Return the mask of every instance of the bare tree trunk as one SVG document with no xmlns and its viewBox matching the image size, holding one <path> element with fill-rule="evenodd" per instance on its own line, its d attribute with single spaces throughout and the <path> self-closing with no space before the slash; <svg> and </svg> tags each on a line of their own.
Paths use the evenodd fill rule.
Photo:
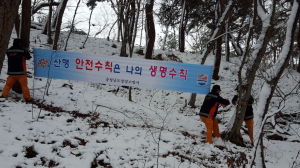
<svg viewBox="0 0 300 168">
<path fill-rule="evenodd" d="M 166 40 L 168 36 L 169 29 L 169 25 L 166 25 L 166 31 L 164 32 L 164 36 L 162 46 L 162 50 L 165 50 Z"/>
<path fill-rule="evenodd" d="M 117 20 L 118 24 L 118 29 L 117 33 L 118 31 L 117 36 L 117 42 L 120 42 L 121 35 L 122 31 L 122 27 L 121 24 L 122 26 L 121 21 L 119 16 L 118 18 L 120 19 Z"/>
<path fill-rule="evenodd" d="M 165 50 L 166 43 L 169 31 L 170 25 L 170 21 L 167 21 L 166 26 L 165 24 L 166 30 L 164 33 L 163 31 L 164 35 L 164 36 L 161 49 L 164 50 Z M 170 1 L 169 0 L 167 1 L 168 5 L 170 5 Z"/>
<path fill-rule="evenodd" d="M 123 3 L 124 5 L 123 1 L 117 0 L 116 1 L 117 5 L 116 3 L 116 6 L 113 0 L 110 0 L 110 1 L 112 5 L 112 7 L 115 12 L 117 16 L 117 42 L 120 42 L 120 38 L 122 31 L 122 17 L 123 13 L 122 9 L 124 8 Z"/>
<path fill-rule="evenodd" d="M 182 29 L 181 40 L 181 51 L 184 52 L 185 48 L 185 32 L 188 21 L 189 17 L 188 19 L 189 14 L 189 10 L 187 7 L 186 10 L 184 22 Z"/>
<path fill-rule="evenodd" d="M 15 21 L 15 31 L 16 29 L 17 38 L 20 38 L 20 15 L 17 13 Z"/>
<path fill-rule="evenodd" d="M 296 69 L 294 62 L 294 58 L 292 56 L 290 59 L 290 66 L 292 69 Z"/>
<path fill-rule="evenodd" d="M 142 15 L 142 25 L 141 29 L 140 42 L 140 50 L 141 48 L 142 36 L 143 38 L 142 34 L 143 35 L 142 31 L 143 33 L 144 23 L 144 14 L 145 8 L 144 10 L 144 6 L 143 4 Z"/>
<path fill-rule="evenodd" d="M 298 63 L 297 72 L 299 72 L 300 74 L 300 55 L 298 59 Z"/>
<path fill-rule="evenodd" d="M 129 36 L 131 40 L 131 43 L 129 47 L 130 51 L 130 58 L 132 58 L 133 51 L 134 49 L 137 32 L 138 21 L 139 19 L 140 14 L 141 0 L 138 0 L 137 3 L 137 9 L 134 10 L 138 11 L 136 13 L 135 20 L 132 20 L 133 24 L 132 26 L 133 32 L 131 36 Z"/>
<path fill-rule="evenodd" d="M 102 33 L 102 31 L 106 29 L 109 25 L 107 22 L 107 20 L 104 25 L 100 30 L 99 28 L 99 31 L 95 33 L 94 38 L 101 33 Z M 108 42 L 109 40 L 109 39 L 110 31 L 107 37 Z M 114 26 L 114 25 L 116 22 L 112 25 Z M 110 30 L 111 32 L 111 29 Z"/>
<path fill-rule="evenodd" d="M 299 27 L 298 25 L 299 29 L 298 28 L 299 32 L 298 30 L 297 40 L 297 44 L 299 51 L 300 49 L 300 16 L 298 19 L 298 23 Z M 298 63 L 297 72 L 299 72 L 300 74 L 300 55 L 298 59 Z M 298 10 L 300 10 L 299 8 Z"/>
<path fill-rule="evenodd" d="M 217 40 L 217 47 L 215 59 L 214 65 L 212 78 L 215 80 L 218 80 L 219 78 L 218 74 L 219 72 L 221 62 L 222 50 L 222 37 L 219 37 Z"/>
<path fill-rule="evenodd" d="M 188 104 L 189 105 L 193 108 L 196 108 L 195 104 L 196 100 L 197 93 L 196 95 L 196 93 L 192 93 Z"/>
<path fill-rule="evenodd" d="M 238 46 L 239 41 L 237 40 L 236 42 L 232 34 L 230 34 L 230 40 L 233 48 L 238 56 L 242 56 L 243 55 L 242 50 L 240 46 L 239 44 Z"/>
<path fill-rule="evenodd" d="M 62 4 L 60 8 L 59 9 L 58 15 L 57 18 L 57 23 L 55 29 L 55 34 L 53 46 L 53 50 L 57 50 L 57 45 L 60 34 L 61 25 L 62 21 L 62 19 L 68 0 L 62 0 L 61 2 Z"/>
<path fill-rule="evenodd" d="M 121 6 L 121 5 L 117 5 L 117 9 L 116 13 L 118 17 L 117 21 L 118 25 L 117 38 L 117 42 L 120 42 L 120 39 L 122 31 L 122 26 L 120 25 L 122 25 L 121 21 L 122 22 L 121 16 L 122 18 L 121 12 L 120 12 L 122 7 Z M 120 2 L 118 2 L 118 4 L 122 3 Z M 111 1 L 113 4 L 112 0 Z"/>
<path fill-rule="evenodd" d="M 299 51 L 300 49 L 300 31 L 299 31 L 298 30 L 297 39 L 297 44 Z M 300 17 L 298 19 L 298 29 L 300 30 Z M 299 8 L 298 10 L 300 10 Z"/>
<path fill-rule="evenodd" d="M 216 39 L 216 52 L 214 66 L 213 70 L 212 79 L 217 80 L 219 79 L 219 75 L 218 75 L 220 67 L 222 54 L 222 37 L 220 37 Z M 217 6 L 218 6 L 216 12 L 216 17 L 215 15 L 217 21 L 219 20 L 224 10 L 225 9 L 222 9 L 221 1 L 218 1 Z M 222 26 L 224 27 L 219 27 L 221 30 L 220 34 L 222 34 L 225 26 L 228 25 L 228 19 L 225 19 L 227 20 L 223 23 L 226 23 Z M 229 16 L 228 17 L 229 19 Z M 216 24 L 217 26 L 217 23 Z M 226 36 L 225 37 L 226 39 Z"/>
<path fill-rule="evenodd" d="M 186 0 L 183 0 L 182 10 L 181 19 L 180 17 L 179 33 L 179 50 L 180 52 L 184 52 L 185 36 L 184 18 L 186 12 Z"/>
<path fill-rule="evenodd" d="M 275 48 L 273 51 L 273 58 L 274 64 L 276 62 L 277 54 L 275 53 L 277 53 Z"/>
<path fill-rule="evenodd" d="M 135 0 L 133 0 L 128 3 L 130 3 L 130 7 L 131 7 L 129 11 L 128 10 L 129 16 L 129 23 L 128 28 L 129 26 L 128 31 L 128 41 L 129 47 L 133 42 L 133 36 L 135 35 L 133 35 L 135 27 L 136 20 L 135 19 L 137 14 L 137 17 L 139 12 L 136 11 Z"/>
<path fill-rule="evenodd" d="M 48 27 L 47 30 L 47 40 L 48 44 L 53 44 L 53 41 L 51 35 L 51 25 L 52 11 L 52 6 L 53 0 L 49 0 L 49 12 L 47 26 Z"/>
<path fill-rule="evenodd" d="M 28 50 L 29 48 L 30 39 L 30 35 L 31 17 L 31 0 L 23 0 L 22 5 L 22 23 L 21 32 L 22 46 L 26 49 Z"/>
<path fill-rule="evenodd" d="M 31 0 L 23 0 L 22 3 L 22 11 L 21 30 L 20 37 L 22 41 L 22 46 L 27 50 L 29 50 L 30 36 L 31 17 Z M 19 81 L 16 81 L 13 86 L 12 89 L 14 91 L 20 94 L 22 93 L 21 83 L 20 85 Z"/>
<path fill-rule="evenodd" d="M 16 16 L 18 13 L 18 9 L 21 1 L 19 0 L 2 0 L 0 3 L 0 40 L 0 75 L 3 65 L 3 64 L 5 57 L 6 51 L 8 47 L 9 42 L 13 27 L 13 26 L 15 22 Z"/>
<path fill-rule="evenodd" d="M 74 28 L 74 22 L 77 12 L 77 10 L 81 1 L 82 0 L 78 0 L 78 2 L 74 13 L 72 21 L 70 30 L 65 43 L 64 51 L 67 51 L 67 47 L 69 38 Z"/>
<path fill-rule="evenodd" d="M 108 42 L 110 38 L 109 37 L 112 29 L 117 22 L 119 20 L 117 20 L 113 23 L 112 27 L 111 27 L 107 37 Z"/>
<path fill-rule="evenodd" d="M 229 43 L 230 39 L 230 35 L 227 33 L 229 30 L 230 17 L 228 17 L 225 28 L 226 33 L 225 40 L 225 46 L 226 60 L 228 63 L 230 60 L 230 47 Z"/>
<path fill-rule="evenodd" d="M 133 54 L 134 47 L 137 31 L 138 20 L 139 18 L 140 8 L 141 0 L 137 0 L 137 10 L 135 6 L 135 1 L 132 1 L 131 4 L 131 15 L 129 33 L 129 50 L 130 58 L 132 58 L 132 54 Z M 129 101 L 132 101 L 132 87 L 129 87 Z"/>
<path fill-rule="evenodd" d="M 52 20 L 51 27 L 53 29 L 55 29 L 58 21 L 59 15 L 59 13 L 62 7 L 63 3 L 62 4 L 63 0 L 61 0 L 59 3 L 59 4 L 56 9 L 55 13 Z M 52 2 L 51 6 L 53 7 L 55 3 L 56 2 Z"/>
<path fill-rule="evenodd" d="M 129 101 L 133 102 L 132 101 L 132 87 L 130 85 L 129 90 Z"/>
<path fill-rule="evenodd" d="M 91 18 L 94 8 L 92 8 L 90 14 L 89 19 L 89 26 L 87 35 L 85 41 L 84 40 L 83 44 L 81 48 L 84 48 L 84 46 L 89 36 L 91 23 L 90 22 L 91 22 Z"/>
<path fill-rule="evenodd" d="M 58 19 L 58 13 L 56 13 L 60 11 L 56 11 L 59 9 L 56 9 L 53 19 L 51 25 L 51 29 L 55 29 Z M 61 7 L 60 5 L 59 7 Z"/>
<path fill-rule="evenodd" d="M 121 9 L 120 14 L 121 22 L 121 26 L 123 29 L 122 33 L 121 34 L 122 43 L 121 48 L 120 56 L 123 57 L 127 57 L 127 53 L 126 48 L 128 42 L 129 30 L 129 26 L 128 22 L 129 18 L 129 15 L 130 11 L 129 13 L 130 8 L 129 5 L 131 4 L 127 4 L 124 2 L 125 3 L 120 6 L 122 6 Z"/>
<path fill-rule="evenodd" d="M 44 26 L 43 31 L 42 29 L 41 34 L 47 35 L 48 29 L 48 21 L 47 21 Z"/>
<path fill-rule="evenodd" d="M 145 58 L 148 59 L 152 59 L 153 50 L 155 41 L 155 27 L 153 17 L 153 10 L 154 0 L 147 0 L 147 2 L 145 6 L 146 14 L 146 22 L 145 26 L 146 32 L 146 49 Z"/>
</svg>

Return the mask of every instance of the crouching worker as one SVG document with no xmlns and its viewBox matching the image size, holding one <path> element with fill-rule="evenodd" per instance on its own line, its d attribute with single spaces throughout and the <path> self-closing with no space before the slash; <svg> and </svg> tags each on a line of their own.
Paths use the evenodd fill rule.
<svg viewBox="0 0 300 168">
<path fill-rule="evenodd" d="M 21 39 L 14 39 L 13 46 L 8 49 L 6 53 L 8 58 L 8 69 L 7 74 L 9 75 L 7 79 L 6 84 L 3 90 L 1 98 L 7 98 L 9 94 L 10 89 L 11 89 L 16 81 L 19 81 L 21 85 L 22 89 L 23 96 L 26 102 L 30 102 L 32 101 L 28 87 L 27 77 L 26 70 L 26 60 L 28 60 L 32 58 L 29 53 L 28 51 L 24 50 L 21 44 Z"/>
<path fill-rule="evenodd" d="M 242 102 L 241 105 L 243 106 L 247 106 L 245 114 L 244 121 L 248 130 L 249 137 L 251 141 L 252 146 L 253 144 L 253 127 L 254 123 L 253 118 L 254 117 L 253 113 L 253 109 L 252 105 L 254 101 L 253 97 L 251 95 L 249 99 L 247 102 L 246 104 L 246 102 Z M 232 104 L 236 105 L 238 99 L 238 95 L 235 95 L 232 100 Z M 242 134 L 240 134 L 241 139 L 242 138 Z"/>
<path fill-rule="evenodd" d="M 203 120 L 205 124 L 207 130 L 206 134 L 207 138 L 207 141 L 205 142 L 212 144 L 212 133 L 213 131 L 214 137 L 221 137 L 219 130 L 218 122 L 215 118 L 217 114 L 218 110 L 218 106 L 221 105 L 226 106 L 230 104 L 230 102 L 228 99 L 224 99 L 219 95 L 221 90 L 219 85 L 214 85 L 210 93 L 207 94 L 204 101 L 199 113 L 201 120 Z"/>
</svg>

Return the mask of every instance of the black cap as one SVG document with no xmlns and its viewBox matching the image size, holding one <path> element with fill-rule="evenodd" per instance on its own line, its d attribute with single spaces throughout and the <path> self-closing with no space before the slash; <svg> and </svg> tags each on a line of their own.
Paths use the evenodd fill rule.
<svg viewBox="0 0 300 168">
<path fill-rule="evenodd" d="M 21 43 L 21 39 L 16 38 L 16 40 L 15 38 L 13 43 L 16 44 L 14 43 L 18 44 Z"/>
<path fill-rule="evenodd" d="M 14 38 L 13 45 L 16 46 L 20 46 L 21 42 L 21 39 L 16 38 L 15 40 Z"/>
<path fill-rule="evenodd" d="M 220 86 L 219 85 L 215 85 L 211 88 L 215 90 L 220 90 L 221 92 Z"/>
</svg>

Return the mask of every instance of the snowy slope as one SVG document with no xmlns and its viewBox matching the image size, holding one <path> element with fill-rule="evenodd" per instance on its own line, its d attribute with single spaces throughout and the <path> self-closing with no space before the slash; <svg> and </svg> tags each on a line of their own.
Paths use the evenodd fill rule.
<svg viewBox="0 0 300 168">
<path fill-rule="evenodd" d="M 44 78 L 29 77 L 28 82 L 31 95 L 36 101 L 32 104 L 26 104 L 21 95 L 11 91 L 7 101 L 0 103 L 0 168 L 9 168 L 56 167 L 75 168 L 100 167 L 126 168 L 137 167 L 163 167 L 197 168 L 202 167 L 243 167 L 252 156 L 253 149 L 240 147 L 219 138 L 213 138 L 214 144 L 205 144 L 205 126 L 197 114 L 202 103 L 205 95 L 197 95 L 197 108 L 193 109 L 186 105 L 191 93 L 136 88 L 132 89 L 133 102 L 128 101 L 128 89 L 123 87 L 83 82 L 52 79 L 47 96 L 46 91 L 46 84 L 51 81 Z M 299 102 L 299 91 L 294 88 L 300 80 L 299 74 L 290 69 L 282 79 L 280 85 L 283 92 L 287 93 L 291 91 L 298 94 L 291 94 L 285 97 L 285 107 L 282 114 L 298 113 L 290 123 L 290 129 L 285 131 L 289 133 L 284 141 L 267 139 L 264 141 L 267 163 L 267 167 L 283 168 L 299 165 L 300 156 L 297 155 L 300 150 Z M 106 41 L 105 39 L 89 38 L 84 49 L 79 49 L 85 37 L 73 34 L 68 44 L 68 51 L 84 53 L 119 56 L 120 44 L 114 41 Z M 230 63 L 222 61 L 220 71 L 220 80 L 211 83 L 221 85 L 222 90 L 221 97 L 231 99 L 235 94 L 234 90 L 237 83 L 236 74 L 238 69 L 234 63 L 236 58 L 232 58 Z M 174 54 L 185 63 L 200 64 L 201 58 L 196 54 L 154 50 L 155 55 L 162 54 L 164 58 L 171 62 L 167 55 Z M 31 48 L 37 48 L 52 49 L 46 43 L 46 37 L 35 30 L 31 30 Z M 226 111 L 218 115 L 220 131 L 225 130 L 226 125 L 234 111 L 234 106 L 219 109 Z M 0 78 L 0 91 L 5 86 L 7 65 L 5 61 Z M 258 80 L 255 84 L 253 93 L 257 103 L 259 91 L 263 83 Z M 276 108 L 282 99 L 283 95 L 278 95 L 273 99 L 272 108 Z M 27 64 L 28 70 L 33 73 L 33 61 L 29 60 Z M 244 141 L 249 144 L 250 140 L 247 134 L 242 131 Z M 213 65 L 214 57 L 209 57 L 205 65 Z M 134 58 L 144 59 L 142 55 L 134 54 Z M 13 34 L 10 44 L 17 35 Z M 118 45 L 117 48 L 110 47 L 114 44 Z M 36 151 L 36 155 L 31 151 Z"/>
</svg>

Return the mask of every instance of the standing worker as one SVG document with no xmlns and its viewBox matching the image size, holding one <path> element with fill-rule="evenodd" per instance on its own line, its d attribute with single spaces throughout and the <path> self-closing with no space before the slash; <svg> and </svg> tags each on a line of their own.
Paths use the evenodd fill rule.
<svg viewBox="0 0 300 168">
<path fill-rule="evenodd" d="M 0 98 L 7 98 L 9 94 L 10 89 L 11 89 L 16 81 L 19 81 L 21 85 L 22 89 L 23 96 L 26 102 L 31 102 L 32 100 L 28 87 L 26 68 L 26 60 L 28 60 L 32 58 L 28 51 L 27 51 L 22 47 L 21 43 L 21 39 L 14 39 L 13 44 L 13 46 L 8 49 L 6 53 L 8 58 L 8 69 L 7 74 L 9 75 L 7 79 L 6 84 L 3 90 L 2 95 Z"/>
<path fill-rule="evenodd" d="M 248 130 L 249 137 L 251 141 L 251 145 L 253 146 L 253 127 L 254 123 L 253 118 L 254 116 L 253 109 L 252 105 L 254 101 L 254 99 L 251 95 L 249 99 L 247 102 L 246 104 L 246 102 L 242 102 L 241 105 L 243 106 L 247 106 L 245 114 L 244 121 Z M 238 99 L 238 95 L 235 95 L 232 100 L 232 104 L 236 105 L 236 103 Z M 240 134 L 241 139 L 242 138 L 242 134 Z"/>
<path fill-rule="evenodd" d="M 214 137 L 221 137 L 220 133 L 219 132 L 219 128 L 217 119 L 215 119 L 216 116 L 218 111 L 218 107 L 219 105 L 226 106 L 230 104 L 230 102 L 228 99 L 224 99 L 219 95 L 221 90 L 220 86 L 218 85 L 214 85 L 210 93 L 207 94 L 204 101 L 199 113 L 201 120 L 203 120 L 205 124 L 207 130 L 206 134 L 207 138 L 207 141 L 205 142 L 212 144 L 212 131 L 214 135 Z"/>
</svg>

